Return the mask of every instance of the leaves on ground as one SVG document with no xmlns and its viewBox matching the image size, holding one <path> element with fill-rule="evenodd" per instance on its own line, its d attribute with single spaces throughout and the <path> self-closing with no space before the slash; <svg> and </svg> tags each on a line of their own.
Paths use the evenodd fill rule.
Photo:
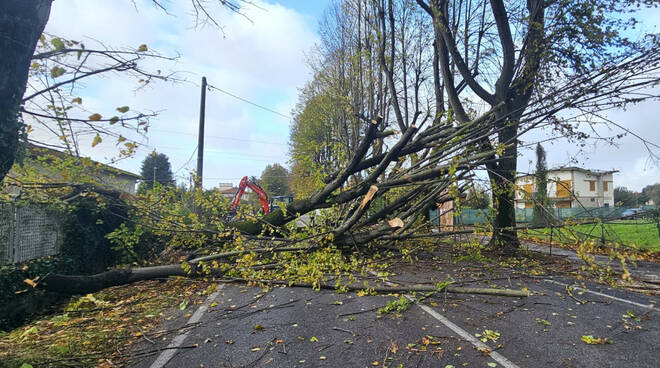
<svg viewBox="0 0 660 368">
<path fill-rule="evenodd" d="M 613 341 L 607 338 L 601 338 L 599 337 L 597 338 L 592 335 L 583 335 L 581 339 L 581 340 L 587 344 L 592 345 L 612 344 L 614 342 Z"/>
<path fill-rule="evenodd" d="M 107 366 L 125 366 L 131 357 L 128 346 L 141 339 L 153 339 L 165 336 L 165 332 L 156 332 L 152 331 L 162 322 L 162 313 L 169 308 L 175 307 L 183 297 L 188 300 L 204 287 L 205 283 L 191 283 L 180 280 L 169 280 L 167 288 L 159 281 L 140 282 L 130 285 L 110 288 L 96 293 L 78 297 L 74 297 L 57 312 L 34 321 L 27 325 L 16 329 L 0 337 L 0 366 L 28 368 L 32 366 L 37 367 L 52 367 L 56 366 L 79 367 L 97 366 L 99 357 L 106 359 Z"/>
</svg>

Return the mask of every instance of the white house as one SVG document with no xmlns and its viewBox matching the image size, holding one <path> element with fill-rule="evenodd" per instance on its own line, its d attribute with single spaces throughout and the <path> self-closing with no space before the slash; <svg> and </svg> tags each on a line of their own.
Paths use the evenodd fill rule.
<svg viewBox="0 0 660 368">
<path fill-rule="evenodd" d="M 548 170 L 548 179 L 547 192 L 549 200 L 554 207 L 560 208 L 599 207 L 614 206 L 614 196 L 613 173 L 618 171 L 608 171 L 590 170 L 577 167 L 562 167 Z M 533 208 L 533 195 L 537 189 L 534 175 L 530 174 L 517 177 L 516 182 L 515 204 L 517 208 Z"/>
</svg>

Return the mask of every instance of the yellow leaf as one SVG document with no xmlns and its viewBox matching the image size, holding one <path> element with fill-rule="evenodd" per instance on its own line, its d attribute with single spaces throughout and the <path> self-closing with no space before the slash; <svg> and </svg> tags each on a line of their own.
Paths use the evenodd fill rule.
<svg viewBox="0 0 660 368">
<path fill-rule="evenodd" d="M 91 115 L 87 118 L 91 121 L 98 121 L 102 119 L 102 117 L 99 113 L 95 113 Z"/>
<path fill-rule="evenodd" d="M 92 147 L 97 147 L 95 146 L 103 141 L 103 140 L 100 135 L 98 135 L 98 132 L 92 141 Z"/>
<path fill-rule="evenodd" d="M 373 366 L 378 366 L 379 364 L 379 362 L 377 361 L 375 361 L 373 362 L 372 363 Z"/>
<path fill-rule="evenodd" d="M 54 79 L 59 77 L 63 75 L 66 71 L 64 68 L 57 66 L 56 66 L 52 68 L 50 72 L 52 78 Z"/>
<path fill-rule="evenodd" d="M 129 111 L 130 110 L 129 106 L 124 106 L 116 108 L 117 111 L 121 113 L 125 113 Z"/>
<path fill-rule="evenodd" d="M 148 49 L 146 44 L 143 44 L 139 46 L 137 50 L 139 52 L 146 52 Z"/>
<path fill-rule="evenodd" d="M 103 141 L 102 140 L 102 139 L 98 133 L 97 133 L 92 142 L 91 146 L 94 147 Z"/>
</svg>

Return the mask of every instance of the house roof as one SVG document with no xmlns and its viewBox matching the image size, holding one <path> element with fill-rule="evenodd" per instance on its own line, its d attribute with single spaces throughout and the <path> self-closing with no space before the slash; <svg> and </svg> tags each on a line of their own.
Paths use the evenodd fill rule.
<svg viewBox="0 0 660 368">
<path fill-rule="evenodd" d="M 221 194 L 231 194 L 233 195 L 237 193 L 239 189 L 240 188 L 234 187 L 226 189 L 220 191 Z"/>
<path fill-rule="evenodd" d="M 579 171 L 587 173 L 593 175 L 597 176 L 610 174 L 615 173 L 620 171 L 616 170 L 596 170 L 588 169 L 572 166 L 568 166 L 564 167 L 559 167 L 548 170 L 548 172 L 565 171 Z"/>
<path fill-rule="evenodd" d="M 27 154 L 37 157 L 50 155 L 62 158 L 75 157 L 67 153 L 52 148 L 36 145 L 32 143 L 28 143 L 27 148 Z M 95 161 L 90 159 L 90 161 L 98 166 L 104 172 L 116 175 L 120 175 L 135 179 L 142 179 L 141 176 L 128 171 L 123 170 L 112 166 Z"/>
<path fill-rule="evenodd" d="M 588 169 L 572 166 L 566 166 L 564 167 L 558 167 L 546 170 L 548 173 L 566 171 L 578 171 L 586 173 L 590 175 L 596 176 L 600 176 L 620 172 L 617 170 L 602 170 Z M 531 173 L 517 176 L 516 179 L 530 176 L 534 176 L 535 174 Z"/>
</svg>

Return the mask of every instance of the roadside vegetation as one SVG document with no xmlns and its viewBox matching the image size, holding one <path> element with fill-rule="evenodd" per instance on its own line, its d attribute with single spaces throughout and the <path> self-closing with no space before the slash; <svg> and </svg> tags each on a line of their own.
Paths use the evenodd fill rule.
<svg viewBox="0 0 660 368">
<path fill-rule="evenodd" d="M 160 339 L 175 331 L 165 331 L 156 329 L 168 316 L 167 311 L 180 310 L 184 313 L 193 312 L 197 301 L 214 289 L 210 282 L 192 282 L 183 279 L 163 281 L 148 281 L 119 287 L 109 288 L 97 293 L 73 297 L 52 313 L 11 331 L 0 333 L 0 368 L 52 367 L 109 367 L 122 366 L 127 360 L 159 353 L 146 348 L 142 350 L 132 350 L 131 345 L 141 340 L 147 341 L 147 346 L 156 339 Z"/>
<path fill-rule="evenodd" d="M 552 239 L 553 244 L 572 245 L 582 242 L 590 242 L 599 245 L 604 240 L 607 247 L 619 247 L 623 249 L 636 250 L 642 252 L 660 252 L 660 240 L 657 225 L 653 222 L 633 220 L 620 220 L 613 222 L 609 222 L 601 224 L 581 224 L 565 227 L 557 227 L 552 229 L 553 236 Z M 551 228 L 541 228 L 526 230 L 521 233 L 523 237 L 534 240 L 539 240 L 543 242 L 550 242 Z"/>
</svg>

